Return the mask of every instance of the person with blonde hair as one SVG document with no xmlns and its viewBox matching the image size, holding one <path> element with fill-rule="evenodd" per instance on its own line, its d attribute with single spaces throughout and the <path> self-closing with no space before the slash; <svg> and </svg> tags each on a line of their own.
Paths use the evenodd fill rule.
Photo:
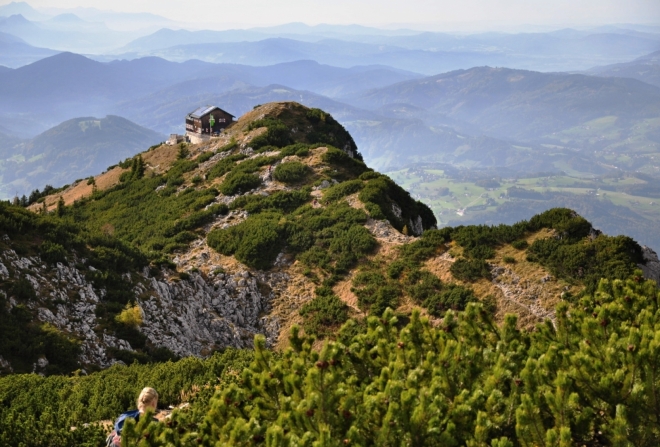
<svg viewBox="0 0 660 447">
<path fill-rule="evenodd" d="M 110 433 L 106 439 L 106 447 L 121 447 L 121 434 L 125 421 L 130 418 L 138 422 L 141 415 L 150 410 L 156 411 L 158 400 L 158 393 L 154 388 L 148 387 L 144 387 L 140 393 L 137 400 L 137 409 L 128 411 L 119 416 L 114 425 L 114 430 Z"/>
<path fill-rule="evenodd" d="M 158 395 L 157 391 L 153 388 L 149 387 L 145 387 L 141 392 L 137 400 L 137 407 L 140 413 L 144 413 L 147 409 L 151 409 L 156 410 L 157 405 L 158 401 Z"/>
</svg>

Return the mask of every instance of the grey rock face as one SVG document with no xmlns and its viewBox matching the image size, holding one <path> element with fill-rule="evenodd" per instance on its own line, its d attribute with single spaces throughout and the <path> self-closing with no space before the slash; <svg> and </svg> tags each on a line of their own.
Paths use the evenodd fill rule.
<svg viewBox="0 0 660 447">
<path fill-rule="evenodd" d="M 124 279 L 134 285 L 135 301 L 142 311 L 143 323 L 139 329 L 153 346 L 167 348 L 179 356 L 204 356 L 219 348 L 231 347 L 240 348 L 251 347 L 255 334 L 264 334 L 269 343 L 273 343 L 278 333 L 278 324 L 263 316 L 268 312 L 272 294 L 267 287 L 260 287 L 260 282 L 269 278 L 256 278 L 246 271 L 235 275 L 221 274 L 208 278 L 198 273 L 191 273 L 188 280 L 169 279 L 167 272 L 159 279 L 150 276 L 147 268 L 140 274 L 124 275 Z M 116 362 L 108 356 L 108 348 L 134 351 L 128 341 L 120 339 L 98 328 L 96 308 L 106 294 L 104 289 L 97 290 L 85 277 L 85 271 L 60 263 L 54 266 L 45 265 L 39 258 L 20 257 L 12 249 L 0 253 L 0 276 L 11 278 L 24 277 L 31 283 L 39 298 L 26 304 L 35 314 L 39 321 L 51 324 L 60 330 L 82 341 L 81 363 L 106 367 Z M 0 359 L 0 368 L 12 368 L 4 359 Z M 9 302 L 15 305 L 15 300 L 9 296 Z"/>
<path fill-rule="evenodd" d="M 252 347 L 254 334 L 261 333 L 272 339 L 278 334 L 266 331 L 261 322 L 260 315 L 268 311 L 268 303 L 271 297 L 262 295 L 256 280 L 245 273 L 248 277 L 231 277 L 221 274 L 211 280 L 207 280 L 197 273 L 193 273 L 188 281 L 172 282 L 152 279 L 145 291 L 152 293 L 150 298 L 139 302 L 144 313 L 143 333 L 156 345 L 167 347 L 178 355 L 203 355 L 215 348 L 232 346 L 239 348 Z"/>
<path fill-rule="evenodd" d="M 392 211 L 397 218 L 401 218 L 402 212 L 401 208 L 397 204 L 393 202 L 391 205 Z"/>
<path fill-rule="evenodd" d="M 9 372 L 13 372 L 13 370 L 9 361 L 8 361 L 1 356 L 0 357 L 0 369 L 5 369 Z"/>
<path fill-rule="evenodd" d="M 642 250 L 645 263 L 638 265 L 643 272 L 645 278 L 653 280 L 660 286 L 660 261 L 655 251 L 648 247 L 644 246 L 643 245 Z"/>
<path fill-rule="evenodd" d="M 315 189 L 319 190 L 323 190 L 328 188 L 333 185 L 331 183 L 326 179 L 324 179 Z"/>
<path fill-rule="evenodd" d="M 420 235 L 424 232 L 423 224 L 421 216 L 418 215 L 415 220 L 411 220 L 411 229 L 414 235 Z"/>
</svg>

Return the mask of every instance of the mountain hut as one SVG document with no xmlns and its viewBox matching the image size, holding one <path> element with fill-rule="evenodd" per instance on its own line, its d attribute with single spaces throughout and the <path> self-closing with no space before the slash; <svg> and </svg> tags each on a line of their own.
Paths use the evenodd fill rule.
<svg viewBox="0 0 660 447">
<path fill-rule="evenodd" d="M 225 129 L 228 125 L 232 123 L 235 117 L 231 114 L 215 106 L 208 105 L 200 107 L 187 115 L 185 121 L 187 134 L 196 134 L 200 136 L 207 136 L 214 135 Z"/>
</svg>

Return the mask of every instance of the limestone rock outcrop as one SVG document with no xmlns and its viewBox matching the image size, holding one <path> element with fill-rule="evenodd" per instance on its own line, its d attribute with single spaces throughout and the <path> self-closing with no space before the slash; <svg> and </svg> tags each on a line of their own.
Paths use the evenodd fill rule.
<svg viewBox="0 0 660 447">
<path fill-rule="evenodd" d="M 645 278 L 655 280 L 658 285 L 660 285 L 660 261 L 656 252 L 647 246 L 643 246 L 642 249 L 643 257 L 646 263 L 638 265 L 643 272 Z"/>
<path fill-rule="evenodd" d="M 254 334 L 264 334 L 269 343 L 273 343 L 278 334 L 279 326 L 267 316 L 272 293 L 259 285 L 259 280 L 247 271 L 232 275 L 220 273 L 207 276 L 195 272 L 189 273 L 187 279 L 180 279 L 165 271 L 157 278 L 150 275 L 149 268 L 140 274 L 127 275 L 126 280 L 136 284 L 133 288 L 136 303 L 142 311 L 143 323 L 140 330 L 154 347 L 166 347 L 179 356 L 202 356 L 225 347 L 243 348 L 252 346 Z M 115 362 L 108 354 L 110 348 L 132 351 L 130 343 L 98 328 L 97 306 L 106 294 L 105 290 L 96 288 L 86 277 L 84 270 L 78 268 L 85 260 L 78 260 L 77 267 L 58 263 L 53 266 L 44 263 L 37 257 L 22 257 L 13 250 L 5 250 L 0 255 L 0 277 L 21 275 L 30 282 L 38 298 L 24 303 L 37 314 L 38 321 L 50 324 L 82 341 L 81 363 L 106 367 Z M 0 359 L 0 366 L 7 367 L 5 359 Z M 16 306 L 16 301 L 10 298 L 10 306 Z"/>
</svg>

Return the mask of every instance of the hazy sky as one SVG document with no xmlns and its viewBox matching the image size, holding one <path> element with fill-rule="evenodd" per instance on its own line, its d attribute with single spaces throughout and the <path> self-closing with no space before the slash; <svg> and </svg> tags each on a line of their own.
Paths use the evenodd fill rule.
<svg viewBox="0 0 660 447">
<path fill-rule="evenodd" d="M 539 25 L 585 25 L 609 23 L 651 23 L 660 24 L 660 0 L 232 0 L 111 0 L 27 0 L 35 8 L 58 8 L 91 7 L 129 12 L 152 12 L 176 20 L 189 22 L 225 24 L 268 25 L 298 21 L 310 24 L 327 23 L 343 24 L 356 23 L 368 25 L 407 24 L 416 24 L 420 27 L 436 27 L 440 25 L 475 23 L 502 25 L 528 24 Z"/>
</svg>

